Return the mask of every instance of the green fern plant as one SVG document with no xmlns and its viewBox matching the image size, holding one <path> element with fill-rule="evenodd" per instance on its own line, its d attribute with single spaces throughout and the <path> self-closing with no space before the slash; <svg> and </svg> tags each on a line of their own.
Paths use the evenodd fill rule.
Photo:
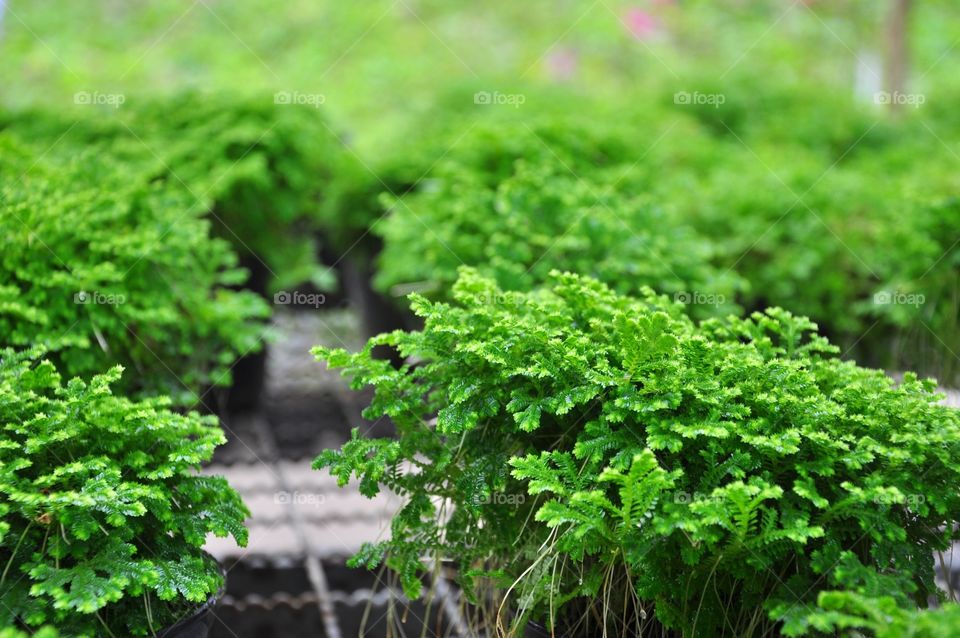
<svg viewBox="0 0 960 638">
<path fill-rule="evenodd" d="M 209 198 L 214 232 L 232 243 L 239 254 L 264 262 L 270 271 L 270 286 L 275 289 L 311 282 L 322 288 L 335 287 L 335 274 L 318 263 L 317 232 L 326 201 L 334 199 L 334 180 L 351 168 L 353 156 L 346 150 L 338 132 L 326 120 L 322 110 L 308 104 L 290 104 L 282 95 L 208 95 L 196 93 L 133 104 L 130 128 L 157 149 L 170 171 L 169 181 L 187 180 L 195 194 Z"/>
<path fill-rule="evenodd" d="M 80 151 L 105 155 L 178 191 L 191 208 L 201 209 L 211 223 L 212 233 L 233 245 L 235 253 L 267 268 L 272 288 L 279 288 L 311 281 L 323 287 L 334 286 L 334 275 L 318 265 L 316 232 L 323 211 L 334 205 L 334 176 L 351 174 L 354 167 L 341 139 L 317 108 L 308 105 L 284 103 L 281 94 L 208 94 L 187 92 L 154 99 L 132 98 L 113 114 L 80 109 L 66 113 L 41 109 L 0 114 L 0 127 L 37 143 L 48 158 L 69 161 Z"/>
<path fill-rule="evenodd" d="M 131 370 L 120 383 L 125 391 L 175 395 L 180 403 L 192 403 L 208 386 L 230 384 L 230 368 L 238 357 L 260 348 L 268 306 L 253 293 L 230 290 L 247 278 L 228 242 L 211 237 L 210 223 L 204 217 L 205 210 L 185 192 L 154 179 L 156 167 L 139 166 L 94 150 L 75 151 L 70 161 L 46 158 L 41 147 L 4 133 L 0 135 L 0 290 L 0 345 L 21 348 L 44 345 L 65 375 L 88 377 L 118 363 Z"/>
<path fill-rule="evenodd" d="M 941 638 L 960 635 L 960 607 L 953 602 L 935 610 L 906 610 L 899 607 L 892 597 L 871 597 L 849 592 L 838 591 L 834 592 L 824 592 L 819 595 L 816 610 L 809 615 L 807 621 L 812 629 L 825 634 L 855 637 L 892 638 Z"/>
<path fill-rule="evenodd" d="M 390 213 L 373 228 L 385 241 L 375 284 L 383 291 L 414 288 L 435 299 L 448 299 L 460 265 L 470 265 L 495 278 L 506 290 L 527 290 L 544 281 L 552 269 L 563 268 L 594 276 L 622 293 L 636 293 L 646 284 L 689 303 L 696 316 L 722 315 L 736 308 L 735 296 L 744 283 L 731 270 L 714 267 L 715 247 L 638 188 L 625 160 L 631 153 L 606 139 L 601 132 L 568 123 L 563 135 L 543 122 L 539 131 L 524 122 L 493 133 L 479 125 L 437 164 L 424 187 L 400 197 L 383 200 Z"/>
<path fill-rule="evenodd" d="M 525 293 L 504 291 L 492 280 L 464 268 L 447 304 L 414 297 L 413 308 L 425 323 L 422 332 L 397 332 L 373 338 L 359 354 L 317 347 L 316 356 L 346 373 L 354 387 L 374 386 L 368 418 L 388 417 L 397 425 L 397 438 L 366 439 L 357 432 L 340 450 L 328 450 L 316 460 L 343 484 L 356 477 L 365 495 L 389 488 L 406 501 L 391 523 L 391 539 L 364 547 L 353 564 L 374 566 L 383 561 L 398 573 L 409 596 L 421 593 L 420 575 L 433 563 L 457 561 L 465 590 L 482 604 L 493 588 L 515 615 L 513 630 L 528 617 L 547 622 L 571 636 L 616 635 L 757 636 L 805 630 L 805 615 L 821 590 L 844 589 L 868 595 L 891 595 L 904 610 L 936 596 L 932 552 L 948 548 L 957 533 L 960 425 L 956 411 L 939 405 L 934 382 L 907 375 L 899 386 L 882 373 L 840 360 L 812 322 L 779 309 L 694 323 L 677 303 L 643 289 L 637 297 L 620 296 L 600 281 L 553 272 L 546 287 Z M 408 363 L 398 370 L 370 355 L 379 344 L 396 348 Z"/>
<path fill-rule="evenodd" d="M 7 348 L 0 353 L 0 623 L 34 628 L 48 623 L 69 636 L 149 636 L 185 617 L 224 585 L 219 565 L 201 550 L 208 534 L 233 537 L 243 546 L 248 536 L 243 524 L 248 512 L 237 493 L 222 478 L 197 475 L 197 469 L 225 439 L 214 418 L 171 412 L 166 399 L 130 400 L 113 394 L 112 387 L 121 377 L 120 366 L 86 381 L 76 378 L 64 382 L 53 364 L 36 351 L 17 353 Z"/>
<path fill-rule="evenodd" d="M 32 638 L 58 638 L 59 634 L 53 629 L 48 627 L 44 627 L 30 634 L 15 628 L 0 628 L 0 638 Z"/>
</svg>

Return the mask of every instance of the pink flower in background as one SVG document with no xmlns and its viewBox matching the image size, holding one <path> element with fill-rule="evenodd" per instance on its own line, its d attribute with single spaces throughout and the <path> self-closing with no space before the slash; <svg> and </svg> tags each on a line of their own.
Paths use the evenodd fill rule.
<svg viewBox="0 0 960 638">
<path fill-rule="evenodd" d="M 637 7 L 629 8 L 624 17 L 624 22 L 627 28 L 634 37 L 641 40 L 648 39 L 656 35 L 660 30 L 660 24 L 658 19 L 651 14 Z"/>
<path fill-rule="evenodd" d="M 546 59 L 545 63 L 549 74 L 554 80 L 568 80 L 575 76 L 579 65 L 579 57 L 576 51 L 570 48 L 561 48 L 550 53 Z"/>
</svg>

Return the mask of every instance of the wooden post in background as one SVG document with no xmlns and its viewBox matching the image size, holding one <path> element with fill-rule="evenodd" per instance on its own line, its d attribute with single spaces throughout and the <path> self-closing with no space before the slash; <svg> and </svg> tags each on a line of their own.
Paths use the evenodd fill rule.
<svg viewBox="0 0 960 638">
<path fill-rule="evenodd" d="M 885 89 L 890 95 L 890 109 L 895 112 L 899 111 L 903 106 L 897 98 L 905 93 L 907 78 L 909 70 L 909 47 L 908 38 L 909 14 L 914 0 L 891 0 L 892 4 L 886 27 L 886 38 L 884 76 Z"/>
</svg>

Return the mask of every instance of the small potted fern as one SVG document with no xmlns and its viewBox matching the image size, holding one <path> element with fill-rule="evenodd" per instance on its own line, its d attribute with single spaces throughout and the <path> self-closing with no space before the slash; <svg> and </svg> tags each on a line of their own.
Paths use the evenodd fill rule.
<svg viewBox="0 0 960 638">
<path fill-rule="evenodd" d="M 440 166 L 433 188 L 404 195 L 374 231 L 384 236 L 385 245 L 376 282 L 382 290 L 409 288 L 416 281 L 427 298 L 447 299 L 461 264 L 473 266 L 508 290 L 529 290 L 545 281 L 551 271 L 559 266 L 598 278 L 620 293 L 634 294 L 645 284 L 687 303 L 693 317 L 721 316 L 735 310 L 734 295 L 744 284 L 736 274 L 713 265 L 715 247 L 655 201 L 618 182 L 624 168 L 595 169 L 585 175 L 573 174 L 560 162 L 516 160 L 509 174 L 491 186 L 452 160 Z M 432 230 L 424 233 L 422 223 Z"/>
<path fill-rule="evenodd" d="M 231 382 L 231 367 L 238 357 L 260 349 L 269 308 L 261 298 L 249 292 L 229 289 L 247 279 L 228 243 L 213 236 L 194 195 L 155 179 L 156 166 L 142 166 L 94 149 L 72 150 L 69 159 L 44 156 L 44 146 L 4 131 L 0 133 L 0 251 L 4 260 L 0 273 L 0 345 L 22 349 L 41 344 L 63 375 L 88 378 L 117 364 L 131 371 L 118 381 L 118 389 L 129 395 L 168 395 L 179 405 L 194 406 L 210 386 L 226 386 Z"/>
<path fill-rule="evenodd" d="M 898 385 L 882 373 L 840 360 L 812 322 L 779 309 L 694 323 L 679 304 L 646 290 L 635 297 L 622 296 L 593 279 L 553 272 L 548 286 L 530 293 L 506 292 L 474 271 L 463 270 L 447 304 L 413 298 L 424 330 L 379 335 L 357 354 L 318 347 L 316 355 L 349 376 L 354 387 L 374 386 L 368 418 L 389 417 L 398 427 L 395 438 L 366 438 L 357 431 L 341 449 L 326 451 L 316 462 L 344 483 L 356 477 L 367 496 L 386 488 L 403 496 L 404 504 L 392 521 L 390 539 L 364 546 L 352 564 L 393 568 L 409 597 L 422 594 L 421 576 L 432 566 L 456 562 L 464 591 L 503 635 L 520 635 L 530 619 L 544 625 L 546 635 L 576 638 L 598 636 L 754 637 L 816 635 L 829 609 L 817 607 L 819 593 L 836 589 L 870 597 L 888 596 L 896 608 L 908 611 L 936 599 L 933 553 L 946 550 L 958 535 L 960 422 L 957 412 L 939 404 L 934 383 L 908 374 Z M 373 346 L 396 347 L 408 363 L 398 370 L 370 356 Z"/>
<path fill-rule="evenodd" d="M 644 285 L 685 300 L 694 317 L 720 316 L 736 309 L 735 294 L 746 285 L 731 269 L 716 267 L 716 247 L 688 223 L 648 194 L 654 190 L 654 171 L 638 167 L 637 149 L 630 140 L 643 136 L 632 124 L 613 128 L 597 120 L 564 114 L 551 116 L 552 105 L 531 117 L 483 120 L 456 129 L 440 158 L 433 162 L 420 187 L 383 198 L 389 212 L 370 229 L 384 241 L 374 284 L 384 295 L 416 290 L 432 300 L 448 299 L 460 265 L 466 264 L 495 279 L 506 290 L 527 290 L 544 282 L 552 269 L 561 268 L 593 276 L 621 293 L 634 294 Z"/>
<path fill-rule="evenodd" d="M 950 603 L 936 609 L 905 610 L 890 596 L 868 596 L 846 591 L 824 591 L 818 597 L 817 612 L 810 615 L 809 620 L 813 628 L 824 635 L 869 636 L 877 638 L 941 638 L 960 635 L 960 605 Z"/>
<path fill-rule="evenodd" d="M 0 601 L 0 624 L 29 630 L 48 624 L 67 636 L 164 636 L 168 638 L 205 636 L 212 620 L 211 611 L 225 580 L 219 564 L 201 549 L 208 535 L 232 536 L 243 546 L 248 536 L 243 524 L 248 513 L 238 494 L 220 477 L 200 476 L 196 471 L 224 438 L 214 418 L 170 411 L 168 399 L 131 400 L 112 394 L 111 388 L 122 375 L 119 366 L 86 382 L 77 377 L 64 383 L 53 364 L 34 351 L 17 353 L 8 349 L 0 351 Z"/>
<path fill-rule="evenodd" d="M 45 627 L 31 634 L 28 634 L 23 631 L 13 627 L 4 627 L 0 629 L 0 638 L 58 638 L 58 635 L 56 631 L 49 627 Z"/>
</svg>

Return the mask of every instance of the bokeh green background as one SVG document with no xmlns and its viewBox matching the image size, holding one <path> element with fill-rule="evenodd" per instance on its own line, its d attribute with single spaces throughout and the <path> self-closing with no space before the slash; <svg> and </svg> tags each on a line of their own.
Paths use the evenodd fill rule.
<svg viewBox="0 0 960 638">
<path fill-rule="evenodd" d="M 444 89 L 454 84 L 511 93 L 531 84 L 558 83 L 599 100 L 642 101 L 663 90 L 688 88 L 692 79 L 724 83 L 743 75 L 819 85 L 824 92 L 850 93 L 858 65 L 882 56 L 886 2 L 863 0 L 839 2 L 784 0 L 727 1 L 687 0 L 626 3 L 609 0 L 549 0 L 465 2 L 446 0 L 366 0 L 360 3 L 300 0 L 285 1 L 159 0 L 148 2 L 116 0 L 8 0 L 0 44 L 0 82 L 7 105 L 62 102 L 68 107 L 75 92 L 154 93 L 193 87 L 203 90 L 296 91 L 325 96 L 325 110 L 355 133 L 358 147 L 374 153 L 387 137 L 416 134 L 403 128 L 404 118 L 429 108 Z M 960 32 L 958 7 L 947 0 L 916 1 L 911 18 L 912 90 L 929 94 L 957 83 Z M 655 19 L 654 28 L 634 38 L 637 11 Z"/>
<path fill-rule="evenodd" d="M 893 368 L 916 367 L 951 378 L 960 367 L 959 214 L 955 200 L 960 190 L 960 6 L 947 0 L 641 0 L 547 0 L 466 2 L 446 0 L 366 0 L 361 3 L 297 0 L 34 1 L 7 0 L 0 41 L 2 104 L 7 110 L 38 107 L 61 114 L 68 124 L 73 113 L 113 115 L 111 105 L 77 105 L 77 94 L 123 95 L 127 103 L 196 91 L 216 95 L 247 95 L 268 105 L 278 93 L 317 103 L 328 131 L 346 142 L 351 169 L 332 172 L 324 210 L 318 213 L 338 255 L 360 250 L 357 238 L 389 234 L 390 225 L 431 223 L 431 232 L 392 233 L 413 238 L 377 263 L 383 281 L 406 269 L 404 258 L 429 273 L 440 268 L 423 255 L 446 255 L 446 246 L 428 245 L 454 229 L 451 203 L 438 201 L 406 220 L 376 202 L 380 191 L 403 191 L 441 175 L 483 173 L 487 139 L 471 130 L 478 121 L 530 123 L 546 114 L 591 120 L 613 128 L 635 151 L 624 163 L 625 185 L 661 204 L 674 221 L 688 225 L 713 244 L 713 266 L 723 273 L 736 272 L 748 283 L 738 301 L 748 311 L 774 303 L 813 317 L 852 357 Z M 876 100 L 877 92 L 891 88 L 886 78 L 891 9 L 899 3 L 911 5 L 904 27 L 906 81 L 898 88 L 923 103 L 894 110 Z M 883 290 L 926 295 L 923 307 L 873 303 L 872 297 Z M 476 92 L 522 97 L 523 104 L 488 106 L 475 104 Z M 722 95 L 723 104 L 683 104 L 677 94 Z M 426 200 L 409 199 L 410 206 L 427 206 Z M 486 236 L 464 238 L 485 245 Z"/>
</svg>

